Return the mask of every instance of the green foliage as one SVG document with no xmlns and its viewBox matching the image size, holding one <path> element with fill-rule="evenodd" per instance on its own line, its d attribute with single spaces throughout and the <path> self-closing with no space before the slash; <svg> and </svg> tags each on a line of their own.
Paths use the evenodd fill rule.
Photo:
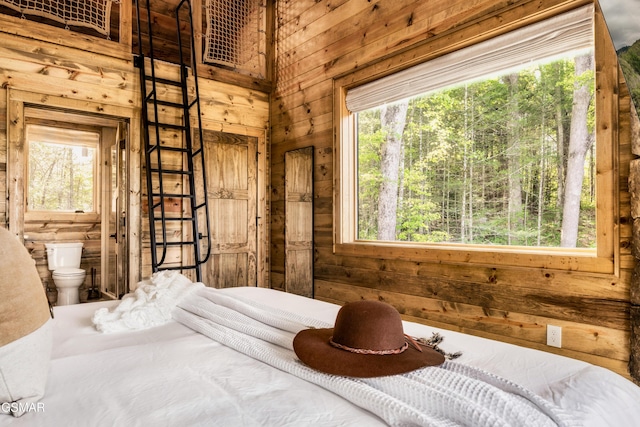
<svg viewBox="0 0 640 427">
<path fill-rule="evenodd" d="M 29 210 L 63 211 L 70 212 L 79 211 L 90 212 L 95 211 L 94 204 L 94 174 L 96 149 L 84 146 L 68 145 L 53 143 L 44 143 L 32 141 L 29 145 L 29 163 L 28 206 Z"/>
<path fill-rule="evenodd" d="M 404 133 L 398 198 L 396 238 L 400 241 L 421 242 L 451 242 L 495 245 L 560 246 L 561 195 L 557 190 L 563 187 L 564 176 L 558 176 L 566 162 L 575 78 L 573 58 L 568 58 L 537 65 L 518 71 L 517 75 L 501 76 L 449 88 L 410 99 Z M 381 149 L 385 136 L 380 128 L 379 108 L 358 113 L 358 238 L 363 239 L 376 239 L 379 184 L 384 180 L 380 173 Z M 595 247 L 594 159 L 589 157 L 586 162 L 578 247 Z M 588 83 L 594 92 L 594 73 L 590 72 L 580 77 L 579 83 Z M 592 100 L 588 118 L 589 132 L 593 131 L 595 112 Z M 517 212 L 509 211 L 510 206 L 521 206 Z M 520 197 L 512 194 L 516 188 Z"/>
<path fill-rule="evenodd" d="M 632 97 L 636 109 L 640 108 L 640 39 L 633 44 L 633 45 L 619 50 L 618 53 L 621 67 Z"/>
</svg>

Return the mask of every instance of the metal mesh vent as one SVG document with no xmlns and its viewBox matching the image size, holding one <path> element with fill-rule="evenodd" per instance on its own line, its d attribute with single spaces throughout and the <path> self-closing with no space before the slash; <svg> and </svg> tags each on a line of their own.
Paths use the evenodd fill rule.
<svg viewBox="0 0 640 427">
<path fill-rule="evenodd" d="M 264 0 L 206 0 L 207 23 L 204 53 L 204 62 L 219 64 L 254 75 L 260 76 L 263 74 L 261 68 L 264 61 L 264 37 Z"/>
<path fill-rule="evenodd" d="M 35 15 L 51 19 L 69 26 L 70 25 L 88 27 L 108 36 L 110 31 L 110 17 L 112 0 L 0 0 L 0 4 L 4 5 L 23 14 Z"/>
</svg>

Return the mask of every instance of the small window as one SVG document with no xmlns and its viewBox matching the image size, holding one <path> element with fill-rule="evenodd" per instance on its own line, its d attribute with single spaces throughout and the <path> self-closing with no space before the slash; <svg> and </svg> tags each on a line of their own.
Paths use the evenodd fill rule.
<svg viewBox="0 0 640 427">
<path fill-rule="evenodd" d="M 29 124 L 26 128 L 28 148 L 28 162 L 27 211 L 44 211 L 66 213 L 97 213 L 97 181 L 98 151 L 100 135 L 97 131 L 86 131 L 57 127 Z"/>
</svg>

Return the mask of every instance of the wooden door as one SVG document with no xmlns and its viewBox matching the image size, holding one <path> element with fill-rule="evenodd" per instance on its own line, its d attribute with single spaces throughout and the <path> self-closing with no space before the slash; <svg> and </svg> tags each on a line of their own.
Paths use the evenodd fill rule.
<svg viewBox="0 0 640 427">
<path fill-rule="evenodd" d="M 122 121 L 117 128 L 103 128 L 102 137 L 103 153 L 104 157 L 103 170 L 102 229 L 102 257 L 101 291 L 114 298 L 120 298 L 129 291 L 127 272 L 128 268 L 127 237 L 126 230 L 128 186 L 127 167 L 127 153 L 128 125 Z"/>
<path fill-rule="evenodd" d="M 257 138 L 213 131 L 204 131 L 203 135 L 206 161 L 207 193 L 209 204 L 210 231 L 212 248 L 211 257 L 203 267 L 203 282 L 208 286 L 219 288 L 242 286 L 256 286 L 257 264 L 256 252 L 257 244 L 256 224 L 257 214 Z"/>
<path fill-rule="evenodd" d="M 285 154 L 285 291 L 313 298 L 313 147 L 309 147 L 290 151 Z"/>
</svg>

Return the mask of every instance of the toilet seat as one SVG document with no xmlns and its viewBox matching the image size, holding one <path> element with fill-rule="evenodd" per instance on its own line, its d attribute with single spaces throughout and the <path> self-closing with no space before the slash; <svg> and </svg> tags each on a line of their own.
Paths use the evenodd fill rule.
<svg viewBox="0 0 640 427">
<path fill-rule="evenodd" d="M 60 268 L 53 271 L 53 277 L 75 277 L 83 275 L 86 273 L 85 270 L 77 268 L 67 267 L 62 267 L 64 268 Z"/>
</svg>

